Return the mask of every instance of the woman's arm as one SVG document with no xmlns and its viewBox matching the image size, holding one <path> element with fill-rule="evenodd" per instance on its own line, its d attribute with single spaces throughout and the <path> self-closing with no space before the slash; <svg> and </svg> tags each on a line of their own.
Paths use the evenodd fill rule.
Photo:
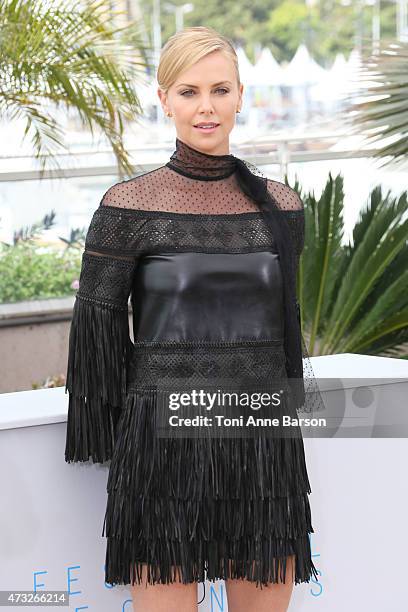
<svg viewBox="0 0 408 612">
<path fill-rule="evenodd" d="M 129 335 L 128 302 L 137 258 L 129 254 L 129 244 L 124 244 L 123 233 L 118 236 L 118 226 L 112 223 L 107 209 L 101 204 L 94 214 L 87 232 L 78 289 L 76 296 L 70 330 L 67 372 L 65 392 L 69 391 L 69 397 L 65 457 L 66 462 L 86 461 L 91 458 L 95 462 L 103 462 L 111 459 L 117 422 L 122 410 L 126 391 L 126 364 L 132 345 Z"/>
</svg>

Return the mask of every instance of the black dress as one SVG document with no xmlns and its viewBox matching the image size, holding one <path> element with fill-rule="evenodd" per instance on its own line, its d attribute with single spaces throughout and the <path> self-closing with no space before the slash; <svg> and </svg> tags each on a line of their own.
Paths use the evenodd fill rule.
<svg viewBox="0 0 408 612">
<path fill-rule="evenodd" d="M 207 155 L 176 139 L 176 150 L 165 166 L 110 187 L 95 212 L 87 234 L 79 287 L 71 326 L 66 390 L 70 391 L 65 461 L 110 461 L 107 489 L 108 499 L 102 535 L 107 536 L 105 581 L 110 584 L 133 584 L 140 581 L 142 565 L 147 564 L 149 583 L 188 582 L 242 577 L 260 584 L 285 580 L 287 556 L 295 555 L 295 583 L 308 582 L 312 573 L 318 575 L 311 558 L 309 534 L 313 532 L 308 496 L 310 489 L 301 435 L 286 437 L 210 436 L 208 427 L 186 435 L 157 435 L 161 402 L 168 392 L 240 384 L 267 386 L 273 380 L 285 380 L 287 360 L 284 345 L 284 316 L 282 270 L 275 240 L 254 201 L 238 187 L 234 157 Z M 297 259 L 303 246 L 303 206 L 296 192 L 280 182 L 268 180 L 268 188 L 287 215 Z M 132 304 L 133 342 L 129 339 L 128 298 Z"/>
</svg>

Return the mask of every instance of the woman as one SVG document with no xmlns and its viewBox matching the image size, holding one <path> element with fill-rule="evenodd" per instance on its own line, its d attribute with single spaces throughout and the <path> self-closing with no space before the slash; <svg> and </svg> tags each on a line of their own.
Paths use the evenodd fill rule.
<svg viewBox="0 0 408 612">
<path fill-rule="evenodd" d="M 229 154 L 229 135 L 242 105 L 243 86 L 239 79 L 237 56 L 229 41 L 210 28 L 196 27 L 177 32 L 164 46 L 158 71 L 159 95 L 164 112 L 175 121 L 176 148 L 167 164 L 109 188 L 93 217 L 86 238 L 80 282 L 71 326 L 67 380 L 69 395 L 66 461 L 111 461 L 104 528 L 107 536 L 106 583 L 129 584 L 137 611 L 189 611 L 197 608 L 197 582 L 225 578 L 230 612 L 274 610 L 286 611 L 294 583 L 308 582 L 312 572 L 318 577 L 311 559 L 309 533 L 313 532 L 308 497 L 310 490 L 301 437 L 254 437 L 211 434 L 208 426 L 185 430 L 182 436 L 172 427 L 159 431 L 169 413 L 169 393 L 203 388 L 267 388 L 274 381 L 298 381 L 302 376 L 302 346 L 295 288 L 296 265 L 303 246 L 303 206 L 296 192 L 280 182 L 260 178 L 256 168 Z M 281 393 L 297 409 L 304 403 L 304 387 L 294 383 Z M 128 297 L 131 295 L 134 343 L 129 338 Z M 189 406 L 183 416 L 197 414 Z"/>
</svg>

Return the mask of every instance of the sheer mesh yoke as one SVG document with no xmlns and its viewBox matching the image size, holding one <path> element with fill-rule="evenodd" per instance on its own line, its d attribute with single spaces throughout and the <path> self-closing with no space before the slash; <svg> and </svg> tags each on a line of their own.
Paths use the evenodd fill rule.
<svg viewBox="0 0 408 612">
<path fill-rule="evenodd" d="M 107 488 L 108 499 L 102 535 L 107 535 L 105 582 L 112 585 L 141 583 L 142 567 L 147 564 L 147 580 L 150 584 L 240 578 L 263 584 L 285 581 L 287 556 L 295 555 L 295 583 L 308 582 L 311 575 L 319 577 L 311 558 L 309 535 L 313 531 L 308 496 L 311 491 L 306 468 L 302 438 L 297 434 L 288 439 L 205 438 L 155 435 L 163 385 L 175 392 L 225 381 L 263 384 L 276 378 L 288 381 L 299 369 L 299 350 L 307 357 L 305 344 L 300 347 L 300 317 L 292 288 L 304 242 L 304 214 L 302 200 L 294 190 L 279 181 L 263 178 L 255 167 L 233 156 L 205 154 L 176 138 L 176 148 L 169 161 L 158 169 L 116 184 L 106 191 L 89 224 L 70 332 L 66 390 L 69 394 L 65 461 L 111 461 Z M 133 318 L 133 343 L 129 331 L 129 299 L 131 295 Z M 285 387 L 283 404 L 287 409 L 293 391 Z M 308 412 L 319 409 L 316 402 L 309 400 Z M 309 360 L 305 371 L 312 373 Z"/>
<path fill-rule="evenodd" d="M 168 239 L 163 237 L 157 244 L 165 249 L 168 242 L 181 240 L 186 246 L 197 247 L 199 251 L 205 249 L 202 240 L 186 241 L 185 237 L 187 233 L 198 236 L 203 233 L 209 239 L 205 246 L 207 251 L 213 248 L 218 252 L 220 248 L 229 246 L 237 251 L 265 246 L 265 235 L 269 233 L 258 206 L 254 200 L 243 192 L 238 182 L 236 172 L 236 159 L 233 155 L 215 156 L 196 151 L 177 138 L 175 151 L 166 165 L 147 173 L 116 184 L 109 188 L 102 198 L 101 207 L 113 208 L 137 212 L 139 219 L 151 223 L 144 233 L 139 223 L 137 229 L 139 239 L 138 248 L 134 240 L 132 254 L 140 253 L 152 246 L 150 237 L 165 233 Z M 286 184 L 266 178 L 267 189 L 277 206 L 284 214 L 289 227 L 297 266 L 304 243 L 304 216 L 303 203 L 298 193 Z M 112 224 L 118 223 L 118 217 L 106 210 L 106 216 Z M 129 244 L 121 228 L 123 242 L 121 253 Z M 238 233 L 242 240 L 231 240 L 231 236 Z M 240 219 L 234 223 L 230 215 L 239 215 Z M 182 227 L 174 225 L 181 220 L 185 221 Z M 153 214 L 143 217 L 142 211 Z M 121 223 L 130 222 L 127 217 Z M 187 217 L 197 215 L 197 219 Z"/>
<path fill-rule="evenodd" d="M 191 178 L 182 174 L 177 170 L 164 166 L 139 176 L 113 185 L 104 195 L 101 204 L 126 209 L 153 211 L 161 211 L 185 214 L 205 214 L 220 215 L 253 212 L 260 212 L 255 202 L 240 190 L 235 173 L 227 178 L 208 180 Z M 269 192 L 276 200 L 282 211 L 303 211 L 302 201 L 298 194 L 290 187 L 278 181 L 268 179 L 267 183 Z"/>
</svg>

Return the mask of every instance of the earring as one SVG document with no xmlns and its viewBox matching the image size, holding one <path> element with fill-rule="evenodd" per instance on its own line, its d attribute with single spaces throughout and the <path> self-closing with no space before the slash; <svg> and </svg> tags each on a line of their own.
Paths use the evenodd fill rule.
<svg viewBox="0 0 408 612">
<path fill-rule="evenodd" d="M 240 109 L 238 109 L 237 108 L 236 113 L 240 113 Z"/>
<path fill-rule="evenodd" d="M 166 113 L 167 117 L 171 117 L 172 116 L 171 112 L 168 112 Z"/>
</svg>

